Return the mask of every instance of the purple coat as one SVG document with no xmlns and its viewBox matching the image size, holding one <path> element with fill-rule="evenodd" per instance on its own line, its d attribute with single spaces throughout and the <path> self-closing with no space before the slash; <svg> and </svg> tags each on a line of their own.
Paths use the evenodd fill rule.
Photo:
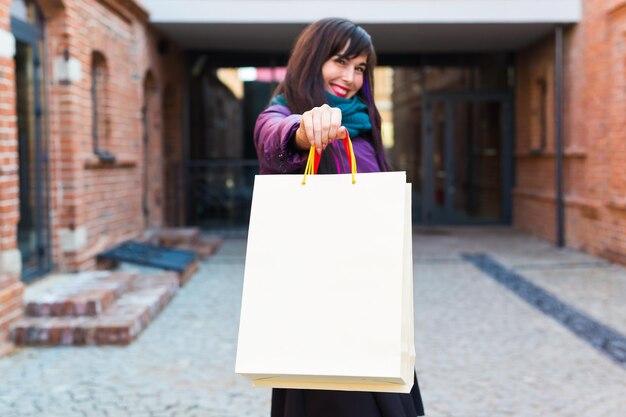
<svg viewBox="0 0 626 417">
<path fill-rule="evenodd" d="M 295 131 L 299 128 L 301 115 L 292 113 L 287 107 L 278 104 L 270 106 L 259 115 L 256 122 L 254 134 L 254 139 L 260 166 L 260 174 L 303 173 L 307 162 L 308 151 L 302 151 L 296 148 L 294 142 Z M 381 172 L 376 156 L 375 151 L 370 141 L 362 137 L 351 138 L 357 164 L 357 173 Z M 349 165 L 341 141 L 334 141 L 329 146 L 334 151 L 329 153 L 327 148 L 324 154 L 331 154 L 327 158 L 330 164 L 337 169 L 332 172 L 349 173 Z"/>
</svg>

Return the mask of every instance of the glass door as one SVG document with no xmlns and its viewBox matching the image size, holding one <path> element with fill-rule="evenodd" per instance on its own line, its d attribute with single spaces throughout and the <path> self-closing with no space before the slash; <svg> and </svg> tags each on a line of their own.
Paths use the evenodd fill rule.
<svg viewBox="0 0 626 417">
<path fill-rule="evenodd" d="M 428 224 L 488 224 L 509 223 L 511 216 L 510 190 L 512 185 L 512 161 L 511 97 L 504 93 L 435 93 L 426 95 L 424 112 L 425 140 L 423 144 L 424 188 L 424 200 L 423 223 Z"/>
<path fill-rule="evenodd" d="M 41 15 L 32 1 L 18 0 L 12 3 L 11 16 L 11 28 L 16 40 L 15 66 L 16 104 L 19 163 L 19 189 L 20 219 L 18 225 L 18 246 L 22 256 L 22 279 L 27 281 L 45 273 L 50 269 L 49 219 L 47 195 L 48 183 L 46 157 L 47 153 L 43 136 L 42 86 L 43 82 L 42 64 L 43 48 L 43 35 Z"/>
</svg>

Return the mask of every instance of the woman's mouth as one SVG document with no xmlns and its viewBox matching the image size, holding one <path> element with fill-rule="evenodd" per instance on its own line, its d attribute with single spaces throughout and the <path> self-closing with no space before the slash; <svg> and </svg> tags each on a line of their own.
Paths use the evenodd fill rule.
<svg viewBox="0 0 626 417">
<path fill-rule="evenodd" d="M 342 98 L 347 96 L 349 89 L 342 86 L 332 83 L 330 83 L 331 90 L 332 90 L 335 95 Z"/>
</svg>

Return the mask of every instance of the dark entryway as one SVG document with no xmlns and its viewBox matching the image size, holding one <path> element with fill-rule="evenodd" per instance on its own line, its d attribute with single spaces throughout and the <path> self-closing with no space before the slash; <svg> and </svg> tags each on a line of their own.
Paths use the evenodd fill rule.
<svg viewBox="0 0 626 417">
<path fill-rule="evenodd" d="M 417 64 L 406 65 L 407 56 L 389 60 L 396 65 L 393 69 L 393 141 L 386 149 L 388 159 L 395 170 L 406 171 L 408 180 L 413 186 L 413 220 L 415 224 L 436 225 L 511 224 L 511 189 L 513 185 L 513 90 L 515 83 L 514 63 L 511 53 L 485 53 L 481 54 L 449 54 L 420 56 Z"/>
<path fill-rule="evenodd" d="M 377 69 L 375 99 L 382 115 L 383 144 L 391 169 L 406 172 L 408 181 L 413 185 L 413 223 L 418 224 L 509 224 L 511 220 L 511 191 L 513 184 L 513 90 L 515 79 L 512 55 L 508 53 L 487 53 L 481 54 L 409 55 L 380 57 L 381 67 Z M 187 128 L 184 166 L 181 172 L 186 193 L 186 224 L 213 230 L 247 230 L 254 175 L 259 171 L 252 138 L 255 119 L 267 104 L 276 84 L 272 82 L 246 81 L 241 83 L 239 90 L 218 74 L 219 68 L 241 66 L 242 60 L 230 60 L 218 55 L 197 53 L 188 55 L 187 74 Z M 276 58 L 273 64 L 286 62 Z M 258 61 L 259 67 L 269 62 Z"/>
<path fill-rule="evenodd" d="M 432 93 L 424 95 L 423 132 L 422 152 L 423 180 L 422 223 L 427 224 L 476 224 L 509 223 L 511 218 L 511 205 L 510 192 L 512 184 L 512 96 L 506 92 L 450 92 Z"/>
<path fill-rule="evenodd" d="M 258 63 L 262 65 L 273 64 L 262 60 L 257 62 L 246 55 L 235 61 L 216 54 L 189 53 L 187 69 L 187 131 L 185 145 L 184 165 L 181 171 L 186 192 L 186 224 L 200 227 L 207 231 L 220 233 L 245 232 L 248 226 L 254 179 L 259 169 L 253 138 L 254 127 L 257 116 L 268 104 L 276 84 L 272 66 L 263 67 L 272 74 L 269 79 L 245 79 L 243 72 L 252 69 L 256 75 L 257 68 L 241 65 Z"/>
<path fill-rule="evenodd" d="M 14 0 L 11 7 L 11 28 L 16 40 L 15 66 L 16 82 L 16 104 L 19 157 L 19 191 L 20 219 L 18 225 L 18 246 L 22 256 L 22 279 L 27 281 L 45 273 L 50 269 L 50 256 L 47 151 L 43 121 L 44 85 L 43 59 L 44 55 L 43 38 L 43 17 L 34 2 L 26 0 Z"/>
</svg>

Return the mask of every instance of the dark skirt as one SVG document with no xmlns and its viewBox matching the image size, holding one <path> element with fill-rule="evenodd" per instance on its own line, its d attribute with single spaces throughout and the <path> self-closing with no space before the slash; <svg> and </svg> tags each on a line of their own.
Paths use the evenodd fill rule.
<svg viewBox="0 0 626 417">
<path fill-rule="evenodd" d="M 271 417 L 412 417 L 425 415 L 417 379 L 415 374 L 413 387 L 409 394 L 365 392 L 357 392 L 318 390 L 273 389 L 272 396 Z"/>
</svg>

